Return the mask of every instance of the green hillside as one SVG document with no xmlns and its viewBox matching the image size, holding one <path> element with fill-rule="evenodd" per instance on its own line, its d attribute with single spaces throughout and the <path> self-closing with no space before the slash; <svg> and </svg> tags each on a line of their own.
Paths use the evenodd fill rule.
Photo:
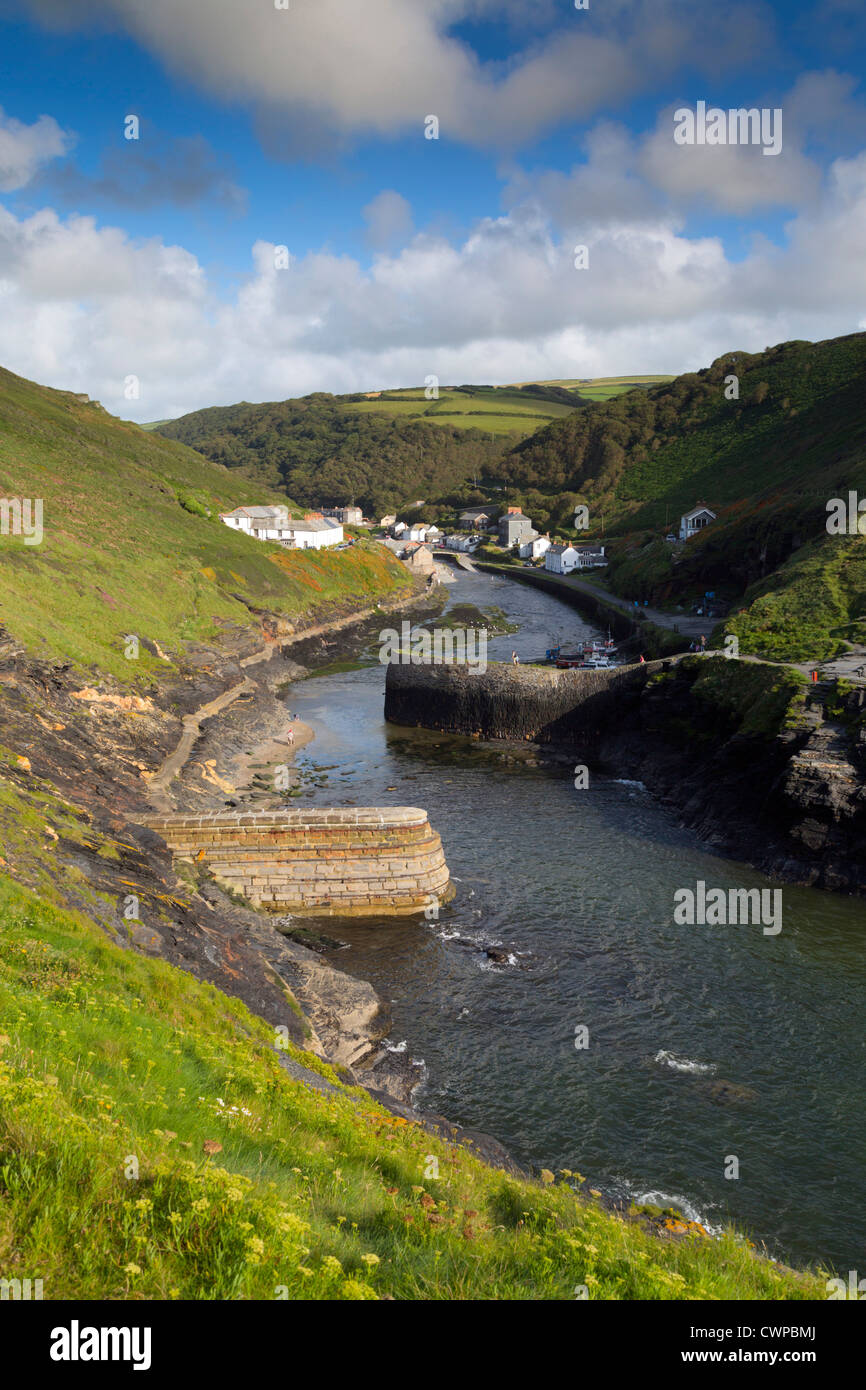
<svg viewBox="0 0 866 1390">
<path fill-rule="evenodd" d="M 70 393 L 48 390 L 0 369 L 0 490 L 6 498 L 42 499 L 44 538 L 39 545 L 26 545 L 22 536 L 0 535 L 0 626 L 34 653 L 109 672 L 126 681 L 144 680 L 166 664 L 143 647 L 138 662 L 124 659 L 124 637 L 131 633 L 156 645 L 173 662 L 190 640 L 214 641 L 221 623 L 250 625 L 252 608 L 298 618 L 356 598 L 367 599 L 408 588 L 411 582 L 404 568 L 381 548 L 366 544 L 336 553 L 289 552 L 231 531 L 217 515 L 240 504 L 264 504 L 287 499 L 242 474 L 218 467 L 191 450 L 108 415 L 100 407 Z"/>
<path fill-rule="evenodd" d="M 417 497 L 470 502 L 469 489 L 517 442 L 596 399 L 605 399 L 665 378 L 635 377 L 570 383 L 547 382 L 495 387 L 487 385 L 440 386 L 437 399 L 428 399 L 423 386 L 341 396 L 318 393 L 288 401 L 206 408 L 171 421 L 156 421 L 144 427 L 188 445 L 230 468 L 240 468 L 266 486 L 283 490 L 305 505 L 334 505 L 353 498 L 373 516 L 402 507 Z"/>
<path fill-rule="evenodd" d="M 288 1045 L 285 1055 L 296 1075 L 281 1068 L 272 1030 L 239 1003 L 176 969 L 110 944 L 89 921 L 48 905 L 0 878 L 0 1191 L 0 1243 L 5 1278 L 42 1278 L 49 1299 L 485 1299 L 820 1299 L 827 1295 L 822 1279 L 779 1269 L 734 1235 L 712 1240 L 682 1219 L 652 1212 L 619 1220 L 582 1193 L 579 1174 L 544 1174 L 542 1184 L 515 1180 L 383 1109 L 363 1090 L 348 1088 L 320 1059 Z"/>
<path fill-rule="evenodd" d="M 568 530 L 577 502 L 589 506 L 592 536 L 604 532 L 612 552 L 608 580 L 617 593 L 662 605 L 698 600 L 708 588 L 743 614 L 725 630 L 738 632 L 749 651 L 768 656 L 810 661 L 834 654 L 863 617 L 865 541 L 827 535 L 827 501 L 853 490 L 866 497 L 866 333 L 819 343 L 790 342 L 757 354 L 727 353 L 708 368 L 646 391 L 634 391 L 606 404 L 591 405 L 516 446 L 492 473 L 513 492 L 540 527 Z M 717 512 L 719 520 L 681 550 L 666 545 L 663 536 L 700 500 Z M 739 399 L 727 400 L 725 382 L 732 373 L 739 378 Z"/>
<path fill-rule="evenodd" d="M 467 481 L 483 472 L 511 441 L 496 438 L 495 429 L 464 429 L 451 420 L 435 422 L 413 416 L 424 402 L 409 400 L 392 402 L 391 411 L 408 407 L 409 416 L 358 407 L 375 404 L 319 393 L 301 399 L 258 405 L 242 404 L 199 411 L 159 427 L 159 434 L 191 446 L 230 469 L 240 469 L 269 488 L 280 489 L 306 506 L 341 505 L 352 498 L 370 514 L 377 516 L 415 498 L 439 496 L 465 488 Z"/>
</svg>

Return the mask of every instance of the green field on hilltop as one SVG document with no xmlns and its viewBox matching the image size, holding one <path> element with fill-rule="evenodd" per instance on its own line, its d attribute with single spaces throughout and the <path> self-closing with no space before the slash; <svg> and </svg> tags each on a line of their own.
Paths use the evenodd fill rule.
<svg viewBox="0 0 866 1390">
<path fill-rule="evenodd" d="M 372 399 L 353 399 L 341 401 L 343 411 L 390 416 L 465 429 L 476 429 L 499 435 L 513 435 L 517 438 L 529 435 L 543 424 L 568 414 L 581 403 L 577 397 L 571 402 L 531 394 L 503 388 L 481 387 L 452 388 L 440 387 L 437 399 L 426 399 L 423 389 L 412 388 L 384 392 Z"/>
<path fill-rule="evenodd" d="M 634 389 L 642 389 L 672 381 L 673 377 L 669 375 L 645 375 L 638 374 L 627 376 L 544 380 L 536 384 L 542 387 L 558 387 L 576 391 L 583 399 L 595 401 L 607 401 Z"/>
<path fill-rule="evenodd" d="M 128 634 L 157 647 L 171 662 L 180 657 L 185 641 L 216 641 L 222 622 L 248 627 L 262 609 L 298 618 L 356 598 L 367 600 L 407 589 L 412 583 L 404 567 L 382 548 L 367 543 L 342 552 L 290 552 L 229 530 L 218 515 L 241 504 L 267 504 L 287 499 L 243 475 L 214 465 L 198 453 L 115 418 L 69 393 L 48 390 L 0 369 L 0 487 L 5 498 L 42 499 L 44 539 L 37 545 L 26 545 L 22 536 L 0 534 L 0 628 L 35 654 L 106 672 L 135 684 L 166 666 L 158 654 L 142 645 L 138 661 L 124 658 Z"/>
<path fill-rule="evenodd" d="M 114 945 L 90 921 L 40 900 L 0 877 L 0 1249 L 4 1279 L 43 1279 L 45 1299 L 535 1300 L 612 1299 L 820 1299 L 826 1297 L 825 1278 L 783 1270 L 731 1233 L 714 1240 L 676 1215 L 622 1219 L 601 1209 L 576 1173 L 543 1174 L 539 1183 L 513 1179 L 385 1110 L 364 1091 L 347 1087 L 320 1058 L 287 1045 L 284 1056 L 325 1089 L 320 1092 L 282 1067 L 273 1030 L 239 1002 L 171 966 Z"/>
</svg>

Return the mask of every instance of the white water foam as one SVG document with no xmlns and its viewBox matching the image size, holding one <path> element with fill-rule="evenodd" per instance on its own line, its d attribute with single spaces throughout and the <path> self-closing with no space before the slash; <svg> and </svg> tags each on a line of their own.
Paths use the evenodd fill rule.
<svg viewBox="0 0 866 1390">
<path fill-rule="evenodd" d="M 716 1064 L 706 1064 L 685 1058 L 681 1058 L 669 1051 L 661 1050 L 655 1054 L 654 1061 L 663 1064 L 676 1071 L 692 1074 L 710 1074 L 716 1071 Z"/>
<path fill-rule="evenodd" d="M 616 1179 L 617 1183 L 623 1188 L 630 1202 L 636 1205 L 649 1205 L 664 1209 L 671 1208 L 679 1212 L 686 1220 L 698 1222 L 711 1237 L 718 1237 L 724 1232 L 724 1226 L 713 1222 L 687 1197 L 658 1190 L 644 1190 L 628 1179 Z"/>
</svg>

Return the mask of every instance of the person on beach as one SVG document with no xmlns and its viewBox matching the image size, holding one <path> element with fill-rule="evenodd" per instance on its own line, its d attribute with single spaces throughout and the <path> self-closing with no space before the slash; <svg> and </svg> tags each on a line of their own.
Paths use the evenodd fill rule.
<svg viewBox="0 0 866 1390">
<path fill-rule="evenodd" d="M 292 746 L 294 742 L 294 730 L 292 726 L 289 726 L 287 733 L 287 739 L 290 746 Z"/>
<path fill-rule="evenodd" d="M 512 664 L 516 665 L 519 664 L 519 659 L 517 655 L 516 651 L 512 651 Z"/>
</svg>

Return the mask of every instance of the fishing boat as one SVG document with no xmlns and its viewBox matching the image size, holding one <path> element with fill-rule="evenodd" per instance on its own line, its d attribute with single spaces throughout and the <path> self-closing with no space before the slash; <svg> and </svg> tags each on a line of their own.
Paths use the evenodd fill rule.
<svg viewBox="0 0 866 1390">
<path fill-rule="evenodd" d="M 562 669 L 572 667 L 592 666 L 604 668 L 612 665 L 611 658 L 618 650 L 609 630 L 606 640 L 597 640 L 583 645 L 571 652 L 564 652 L 561 646 L 547 650 L 544 659 Z"/>
</svg>

